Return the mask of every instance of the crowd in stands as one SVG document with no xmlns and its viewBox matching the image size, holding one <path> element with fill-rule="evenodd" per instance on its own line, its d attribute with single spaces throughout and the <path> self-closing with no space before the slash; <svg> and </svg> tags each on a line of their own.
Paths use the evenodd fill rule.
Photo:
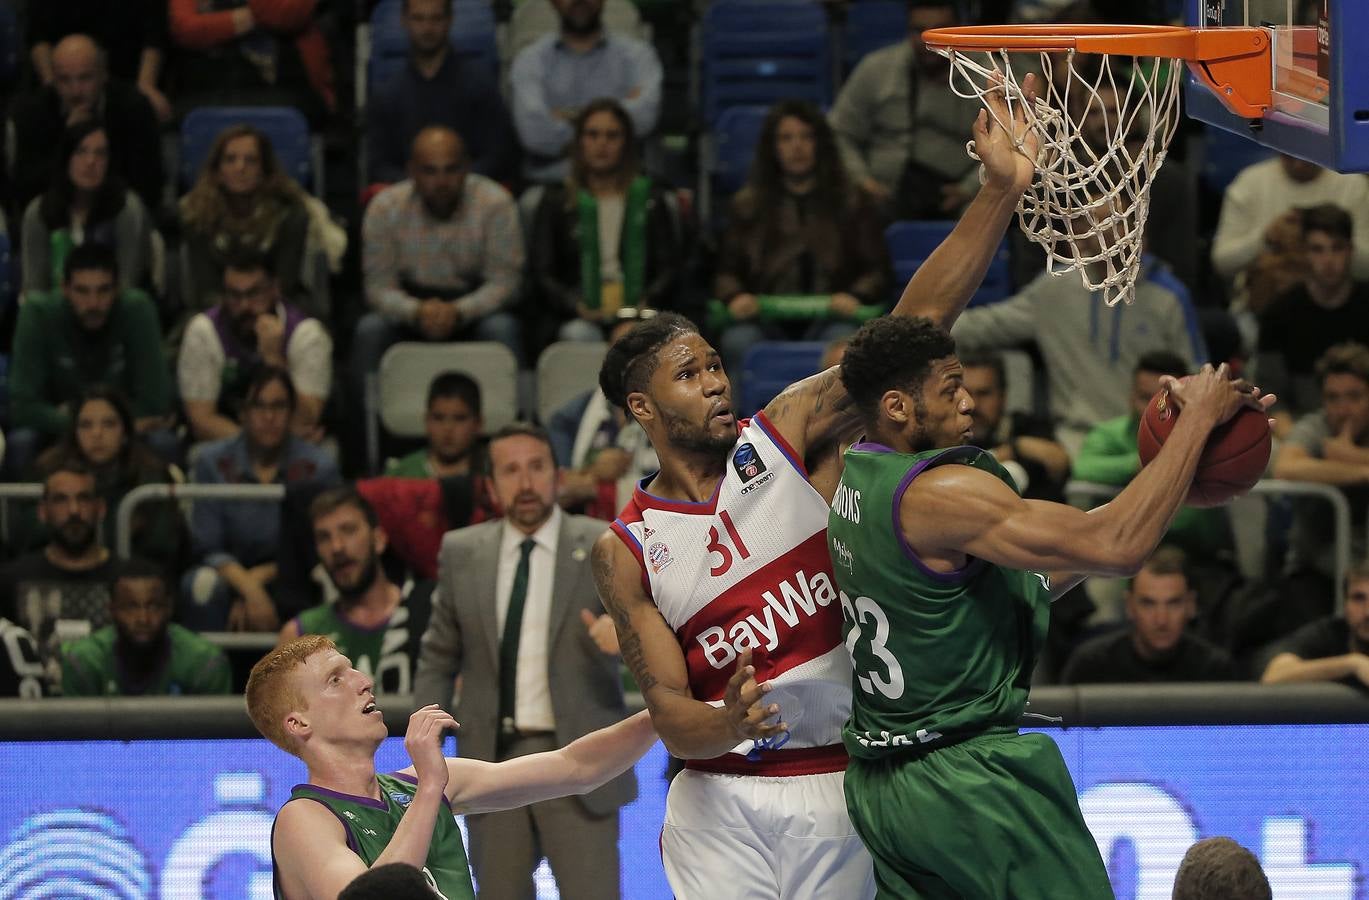
<svg viewBox="0 0 1369 900">
<path fill-rule="evenodd" d="M 5 381 L 0 437 L 5 485 L 34 485 L 5 497 L 0 627 L 26 630 L 37 659 L 11 660 L 26 695 L 227 691 L 225 663 L 198 633 L 373 630 L 405 624 L 416 663 L 444 533 L 501 518 L 521 495 L 493 491 L 487 437 L 514 419 L 540 419 L 556 462 L 556 509 L 610 519 L 656 460 L 642 433 L 598 392 L 591 360 L 537 379 L 549 347 L 599 346 L 659 311 L 682 312 L 705 326 L 741 398 L 752 351 L 763 342 L 820 342 L 838 359 L 843 338 L 894 303 L 907 277 L 884 232 L 896 220 L 950 224 L 978 187 L 978 168 L 963 150 L 978 106 L 947 89 L 947 61 L 919 44 L 922 29 L 968 21 L 955 3 L 909 2 L 906 33 L 842 68 L 829 98 L 775 95 L 757 111 L 749 167 L 735 192 L 717 193 L 719 153 L 738 137 L 703 117 L 687 64 L 689 38 L 659 9 L 613 0 L 522 0 L 500 31 L 501 57 L 485 58 L 457 39 L 471 0 L 400 0 L 331 4 L 300 0 L 141 0 L 114 17 L 96 3 L 20 3 L 21 67 L 2 85 L 8 134 L 0 196 L 10 253 L 0 312 Z M 1369 227 L 1369 179 L 1274 155 L 1216 184 L 1200 178 L 1206 134 L 1187 122 L 1154 186 L 1151 235 L 1133 303 L 1106 307 L 1074 277 L 1052 277 L 1037 250 L 1008 241 L 1013 286 L 964 312 L 954 329 L 975 403 L 975 441 L 1003 461 L 1028 497 L 1062 498 L 1123 485 L 1137 473 L 1135 425 L 1160 378 L 1219 361 L 1281 395 L 1271 477 L 1337 488 L 1349 503 L 1352 561 L 1365 559 L 1369 493 Z M 1062 605 L 1040 681 L 1369 679 L 1364 570 L 1339 571 L 1329 506 L 1314 497 L 1255 499 L 1266 526 L 1238 529 L 1228 509 L 1183 511 L 1162 550 L 1130 584 L 1078 591 Z M 390 431 L 381 399 L 394 346 L 440 348 L 446 362 L 401 387 L 413 432 Z M 283 106 L 302 112 L 317 146 L 308 177 L 253 109 Z M 1116 9 L 1083 3 L 980 3 L 981 17 L 1102 21 Z M 186 116 L 215 106 L 239 109 L 187 165 Z M 390 22 L 406 54 L 377 82 L 381 23 Z M 500 382 L 467 361 L 477 342 L 512 359 Z M 212 491 L 187 502 L 173 492 L 186 486 L 265 486 L 252 500 Z M 321 511 L 310 503 L 347 480 L 358 498 Z M 835 37 L 846 6 L 875 0 L 824 3 Z M 164 489 L 119 515 L 131 492 Z M 1102 119 L 1117 96 L 1098 93 Z"/>
</svg>

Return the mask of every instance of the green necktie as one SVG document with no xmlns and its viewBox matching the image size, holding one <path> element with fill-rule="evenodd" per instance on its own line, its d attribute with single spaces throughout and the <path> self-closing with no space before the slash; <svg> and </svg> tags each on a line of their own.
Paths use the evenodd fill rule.
<svg viewBox="0 0 1369 900">
<path fill-rule="evenodd" d="M 520 545 L 521 554 L 512 584 L 499 651 L 499 732 L 498 749 L 501 756 L 516 735 L 515 714 L 517 659 L 530 570 L 530 555 L 536 544 L 532 537 L 526 537 Z"/>
</svg>

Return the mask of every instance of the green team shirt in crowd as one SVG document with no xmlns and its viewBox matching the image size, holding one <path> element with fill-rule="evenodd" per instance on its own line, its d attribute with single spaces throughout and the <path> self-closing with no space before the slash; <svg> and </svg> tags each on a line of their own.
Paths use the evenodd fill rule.
<svg viewBox="0 0 1369 900">
<path fill-rule="evenodd" d="M 1016 731 L 1027 700 L 1031 674 L 1048 626 L 1050 597 L 1045 574 L 1009 569 L 972 558 L 960 572 L 942 574 L 926 568 L 904 541 L 899 523 L 899 503 L 913 479 L 935 465 L 970 465 L 995 475 L 1016 491 L 1013 480 L 988 451 L 966 446 L 904 455 L 876 444 L 860 443 L 846 451 L 844 472 L 829 513 L 829 543 L 843 611 L 843 633 L 854 664 L 853 710 L 842 736 L 853 757 L 873 759 L 899 753 L 901 748 L 933 746 L 975 733 Z"/>
<path fill-rule="evenodd" d="M 373 629 L 360 628 L 341 617 L 335 604 L 320 604 L 299 614 L 297 621 L 300 635 L 317 634 L 328 636 L 357 669 L 373 679 L 378 694 L 408 694 L 412 692 L 412 680 L 416 670 L 422 633 L 426 630 L 430 611 L 432 582 L 424 582 L 420 584 L 410 581 L 403 586 L 403 600 L 387 622 Z"/>
<path fill-rule="evenodd" d="M 112 696 L 228 694 L 231 690 L 231 669 L 221 649 L 182 626 L 171 624 L 168 629 L 160 666 L 145 679 L 136 680 L 124 665 L 117 647 L 117 634 L 114 626 L 104 626 L 87 637 L 66 643 L 61 647 L 62 690 L 63 696 Z"/>
<path fill-rule="evenodd" d="M 368 866 L 372 865 L 386 848 L 414 797 L 418 782 L 411 776 L 395 774 L 378 774 L 381 800 L 344 794 L 308 784 L 296 785 L 291 792 L 291 801 L 304 798 L 316 801 L 327 807 L 343 825 L 347 838 L 347 845 Z M 444 799 L 445 810 L 439 810 L 429 850 L 423 870 L 445 900 L 476 900 L 461 833 L 449 806 Z M 275 898 L 285 900 L 277 875 L 274 885 Z M 273 869 L 278 870 L 273 849 Z"/>
</svg>

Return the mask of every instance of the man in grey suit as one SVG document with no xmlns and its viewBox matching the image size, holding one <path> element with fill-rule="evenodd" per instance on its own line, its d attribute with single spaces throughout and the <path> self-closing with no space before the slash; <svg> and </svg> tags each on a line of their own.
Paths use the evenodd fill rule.
<svg viewBox="0 0 1369 900">
<path fill-rule="evenodd" d="M 448 532 L 441 546 L 439 579 L 428 628 L 423 637 L 414 688 L 414 704 L 449 707 L 457 674 L 463 677 L 454 717 L 461 722 L 457 749 L 462 757 L 496 761 L 562 747 L 581 736 L 626 717 L 613 624 L 603 613 L 588 562 L 591 547 L 608 523 L 561 512 L 556 504 L 557 470 L 548 436 L 541 428 L 517 422 L 496 432 L 488 446 L 492 488 L 506 518 Z M 618 808 L 636 797 L 636 781 L 630 770 L 589 794 L 539 803 L 517 810 L 468 817 L 472 860 L 482 900 L 533 900 L 532 874 L 543 855 L 548 858 L 564 900 L 619 897 Z"/>
</svg>

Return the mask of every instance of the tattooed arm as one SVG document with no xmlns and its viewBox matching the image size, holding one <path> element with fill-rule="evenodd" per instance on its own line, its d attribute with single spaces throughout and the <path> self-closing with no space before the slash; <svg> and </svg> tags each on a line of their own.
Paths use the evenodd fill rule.
<svg viewBox="0 0 1369 900">
<path fill-rule="evenodd" d="M 747 740 L 772 736 L 787 728 L 784 724 L 765 724 L 779 712 L 777 705 L 764 706 L 760 701 L 771 688 L 770 683 L 756 684 L 749 651 L 742 652 L 720 708 L 693 698 L 690 690 L 684 654 L 672 630 L 642 586 L 640 564 L 615 533 L 607 531 L 596 542 L 593 552 L 593 569 L 601 601 L 615 623 L 622 655 L 637 681 L 651 715 L 653 726 L 670 752 L 681 759 L 705 759 L 720 756 Z"/>
</svg>

